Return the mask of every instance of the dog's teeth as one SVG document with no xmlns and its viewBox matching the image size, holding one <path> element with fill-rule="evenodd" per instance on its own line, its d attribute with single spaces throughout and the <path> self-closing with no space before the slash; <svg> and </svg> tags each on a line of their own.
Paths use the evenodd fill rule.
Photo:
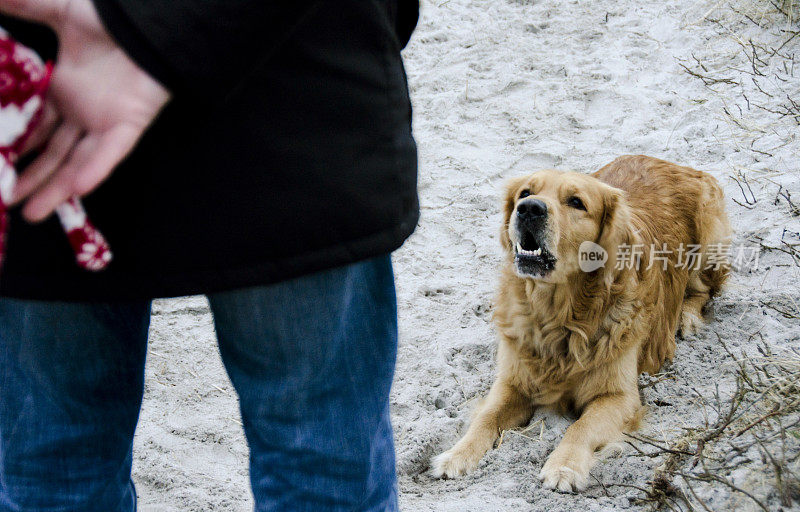
<svg viewBox="0 0 800 512">
<path fill-rule="evenodd" d="M 520 243 L 518 243 L 516 244 L 517 252 L 520 253 L 524 253 L 524 251 Z"/>
<path fill-rule="evenodd" d="M 534 256 L 539 256 L 541 253 L 541 248 L 539 248 L 532 252 Z"/>
</svg>

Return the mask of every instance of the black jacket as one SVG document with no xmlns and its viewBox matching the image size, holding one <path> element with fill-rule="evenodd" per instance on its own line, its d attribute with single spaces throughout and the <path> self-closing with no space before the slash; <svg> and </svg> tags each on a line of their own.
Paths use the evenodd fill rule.
<svg viewBox="0 0 800 512">
<path fill-rule="evenodd" d="M 22 221 L 17 210 L 12 216 L 6 263 L 0 273 L 0 295 L 35 299 L 104 300 L 184 295 L 266 284 L 388 253 L 400 246 L 415 228 L 419 211 L 416 190 L 416 147 L 411 133 L 409 96 L 400 53 L 417 21 L 418 0 L 93 0 L 107 29 L 133 59 L 170 89 L 174 97 L 144 137 L 137 149 L 98 190 L 83 200 L 90 215 L 111 244 L 116 259 L 106 271 L 92 275 L 78 268 L 56 219 L 33 226 Z M 7 20 L 0 20 L 14 35 L 47 54 L 47 39 Z"/>
</svg>

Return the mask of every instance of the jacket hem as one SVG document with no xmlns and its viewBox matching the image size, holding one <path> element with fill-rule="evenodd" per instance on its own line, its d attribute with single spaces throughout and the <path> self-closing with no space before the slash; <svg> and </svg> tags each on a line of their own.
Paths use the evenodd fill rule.
<svg viewBox="0 0 800 512">
<path fill-rule="evenodd" d="M 99 281 L 81 279 L 81 274 L 52 276 L 8 274 L 0 276 L 0 296 L 15 299 L 78 302 L 102 302 L 165 298 L 221 292 L 256 286 L 264 286 L 365 260 L 389 253 L 399 248 L 413 232 L 419 218 L 419 210 L 414 208 L 396 228 L 378 232 L 359 239 L 340 243 L 335 246 L 268 262 L 231 268 L 216 268 L 200 269 L 178 274 L 150 275 L 114 273 Z"/>
</svg>

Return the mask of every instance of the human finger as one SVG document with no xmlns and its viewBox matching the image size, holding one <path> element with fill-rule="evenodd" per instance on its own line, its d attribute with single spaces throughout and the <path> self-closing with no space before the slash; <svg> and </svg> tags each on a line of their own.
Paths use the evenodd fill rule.
<svg viewBox="0 0 800 512">
<path fill-rule="evenodd" d="M 24 155 L 44 145 L 51 136 L 59 124 L 60 116 L 55 106 L 52 102 L 48 101 L 43 108 L 42 115 L 33 132 L 31 133 L 21 149 L 20 154 Z"/>
<path fill-rule="evenodd" d="M 56 129 L 42 153 L 31 163 L 19 177 L 13 193 L 12 205 L 17 204 L 24 200 L 44 183 L 46 182 L 68 156 L 81 136 L 81 129 L 76 125 L 69 123 L 64 123 Z"/>
<path fill-rule="evenodd" d="M 82 162 L 95 144 L 90 137 L 84 136 L 74 146 L 65 159 L 39 188 L 31 194 L 22 210 L 22 216 L 31 222 L 40 222 L 50 216 L 57 207 L 75 195 L 75 183 Z"/>
<path fill-rule="evenodd" d="M 79 162 L 80 168 L 75 185 L 75 192 L 82 196 L 87 194 L 93 190 L 107 178 L 120 163 L 133 149 L 136 145 L 143 132 L 140 128 L 132 125 L 120 125 L 96 137 L 92 142 L 92 150 L 85 155 L 75 155 L 82 158 Z"/>
</svg>

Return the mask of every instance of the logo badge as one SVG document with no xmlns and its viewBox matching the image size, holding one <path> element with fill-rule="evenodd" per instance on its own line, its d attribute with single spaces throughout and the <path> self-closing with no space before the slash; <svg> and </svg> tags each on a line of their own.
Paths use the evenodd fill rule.
<svg viewBox="0 0 800 512">
<path fill-rule="evenodd" d="M 584 241 L 579 248 L 579 266 L 582 271 L 588 273 L 603 267 L 608 260 L 608 253 L 602 246 L 590 241 Z"/>
</svg>

